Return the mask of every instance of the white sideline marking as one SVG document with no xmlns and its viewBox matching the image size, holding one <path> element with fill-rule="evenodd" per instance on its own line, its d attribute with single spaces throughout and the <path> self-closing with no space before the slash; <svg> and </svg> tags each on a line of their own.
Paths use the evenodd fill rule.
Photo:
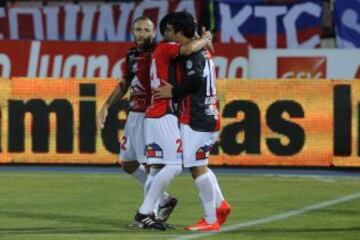
<svg viewBox="0 0 360 240">
<path fill-rule="evenodd" d="M 354 200 L 360 198 L 360 192 L 356 193 L 337 198 L 332 200 L 320 202 L 316 204 L 311 205 L 298 209 L 293 210 L 278 214 L 250 221 L 236 224 L 224 227 L 220 230 L 215 232 L 199 233 L 184 235 L 173 239 L 179 240 L 194 239 L 202 237 L 210 236 L 221 233 L 228 232 L 245 228 L 253 226 L 272 222 L 303 214 L 311 211 L 320 209 L 334 205 Z"/>
</svg>

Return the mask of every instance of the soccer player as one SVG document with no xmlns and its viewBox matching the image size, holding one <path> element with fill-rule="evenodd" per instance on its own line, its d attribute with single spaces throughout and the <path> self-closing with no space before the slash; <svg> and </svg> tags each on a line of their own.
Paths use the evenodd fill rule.
<svg viewBox="0 0 360 240">
<path fill-rule="evenodd" d="M 185 228 L 186 230 L 197 231 L 210 231 L 220 229 L 220 225 L 224 223 L 230 212 L 230 206 L 225 200 L 218 184 L 215 174 L 207 167 L 208 163 L 208 159 L 211 147 L 217 137 L 220 125 L 220 119 L 216 94 L 215 75 L 214 65 L 211 54 L 208 50 L 204 49 L 191 55 L 177 58 L 178 66 L 177 78 L 184 80 L 180 85 L 173 86 L 168 83 L 164 83 L 163 87 L 154 90 L 155 92 L 154 97 L 158 99 L 172 97 L 175 99 L 181 99 L 180 114 L 180 124 L 183 149 L 183 155 L 184 167 L 189 167 L 198 189 L 199 195 L 204 211 L 204 217 L 196 224 Z M 171 19 L 168 23 L 168 38 L 179 43 L 184 44 L 192 39 L 194 35 L 196 24 L 186 19 L 191 19 L 191 15 L 184 13 L 175 13 L 179 15 Z"/>
<path fill-rule="evenodd" d="M 167 187 L 175 176 L 181 173 L 182 169 L 182 149 L 180 133 L 178 125 L 178 119 L 175 113 L 172 99 L 158 99 L 152 98 L 150 105 L 147 109 L 145 115 L 145 141 L 147 161 L 151 166 L 150 170 L 150 174 L 153 178 L 150 188 L 143 202 L 135 216 L 135 221 L 143 224 L 144 228 L 151 228 L 159 230 L 166 230 L 165 226 L 153 216 L 152 212 L 158 199 L 161 194 Z M 172 60 L 179 55 L 188 55 L 194 52 L 198 51 L 211 42 L 212 38 L 211 34 L 207 32 L 200 39 L 187 42 L 186 44 L 181 45 L 174 42 L 160 42 L 153 52 L 150 73 L 151 89 L 155 89 L 162 85 L 162 81 L 169 79 L 169 65 Z M 168 20 L 172 19 L 172 16 L 167 16 Z"/>
<path fill-rule="evenodd" d="M 144 152 L 145 147 L 144 136 L 144 112 L 149 105 L 151 100 L 150 79 L 150 72 L 151 54 L 156 46 L 154 42 L 155 32 L 155 28 L 153 23 L 148 17 L 140 17 L 134 20 L 132 31 L 136 47 L 132 48 L 127 52 L 125 64 L 123 66 L 123 80 L 118 84 L 101 109 L 97 118 L 97 123 L 100 128 L 103 128 L 108 113 L 108 109 L 118 100 L 124 96 L 130 87 L 130 104 L 129 111 L 124 131 L 120 145 L 120 158 L 122 161 L 122 166 L 125 172 L 133 176 L 144 188 L 144 197 L 151 183 L 152 177 L 147 174 L 145 153 Z M 159 202 L 160 206 L 165 206 L 168 211 L 161 211 L 163 219 L 168 218 L 171 212 L 168 208 L 173 209 L 176 205 L 178 199 L 171 197 L 168 193 L 164 192 L 160 195 Z M 159 211 L 164 208 L 159 207 Z"/>
</svg>

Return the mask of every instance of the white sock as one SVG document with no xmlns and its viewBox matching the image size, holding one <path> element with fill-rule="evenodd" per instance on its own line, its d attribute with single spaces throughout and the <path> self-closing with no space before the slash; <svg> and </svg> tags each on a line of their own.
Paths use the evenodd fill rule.
<svg viewBox="0 0 360 240">
<path fill-rule="evenodd" d="M 205 219 L 207 223 L 211 224 L 215 223 L 217 219 L 216 215 L 215 200 L 214 193 L 214 189 L 211 177 L 209 173 L 208 172 L 199 176 L 195 179 L 195 183 L 198 189 L 199 195 L 204 211 L 204 219 Z"/>
<path fill-rule="evenodd" d="M 209 167 L 208 170 L 209 175 L 210 173 L 211 178 L 214 188 L 215 198 L 215 202 L 216 208 L 220 207 L 220 206 L 223 200 L 224 202 L 224 197 L 219 186 L 216 175 L 214 173 Z"/>
<path fill-rule="evenodd" d="M 144 187 L 144 197 L 146 196 L 152 183 L 154 176 L 149 174 L 147 177 Z"/>
<path fill-rule="evenodd" d="M 146 196 L 148 192 L 154 178 L 160 171 L 162 169 L 159 169 L 151 168 L 146 180 L 144 187 L 144 197 Z M 170 194 L 165 191 L 160 195 L 159 202 L 160 205 L 164 205 L 170 197 Z"/>
<path fill-rule="evenodd" d="M 172 180 L 176 175 L 180 174 L 182 169 L 180 165 L 167 165 L 161 169 L 156 175 L 152 181 L 151 185 L 147 194 L 140 208 L 139 207 L 139 212 L 142 214 L 149 214 L 155 209 L 157 201 L 159 200 L 161 195 L 165 190 Z"/>
<path fill-rule="evenodd" d="M 164 191 L 162 195 L 161 193 L 158 203 L 160 206 L 164 206 L 168 201 L 170 198 L 170 194 L 165 191 Z"/>
<path fill-rule="evenodd" d="M 140 165 L 131 175 L 139 182 L 141 186 L 144 186 L 147 178 L 147 173 L 145 168 L 141 163 Z"/>
</svg>

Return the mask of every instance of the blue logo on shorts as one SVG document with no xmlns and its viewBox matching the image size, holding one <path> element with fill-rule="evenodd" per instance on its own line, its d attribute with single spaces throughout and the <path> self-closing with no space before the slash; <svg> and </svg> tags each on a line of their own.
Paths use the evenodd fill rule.
<svg viewBox="0 0 360 240">
<path fill-rule="evenodd" d="M 149 158 L 163 158 L 163 151 L 158 144 L 154 143 L 146 145 L 145 152 L 146 157 Z"/>
<path fill-rule="evenodd" d="M 196 156 L 196 160 L 203 160 L 208 158 L 210 154 L 211 147 L 206 145 L 204 146 L 199 148 L 196 153 L 195 158 Z"/>
</svg>

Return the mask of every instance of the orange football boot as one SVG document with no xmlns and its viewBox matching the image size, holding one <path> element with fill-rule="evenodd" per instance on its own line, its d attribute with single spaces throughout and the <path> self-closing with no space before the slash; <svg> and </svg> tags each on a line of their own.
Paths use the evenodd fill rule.
<svg viewBox="0 0 360 240">
<path fill-rule="evenodd" d="M 198 223 L 195 224 L 184 228 L 186 229 L 184 230 L 191 231 L 215 231 L 220 230 L 220 225 L 218 221 L 214 222 L 216 223 L 211 224 L 207 223 L 203 218 L 199 220 Z"/>
<path fill-rule="evenodd" d="M 223 200 L 219 208 L 216 209 L 216 213 L 218 222 L 220 225 L 224 224 L 227 218 L 231 211 L 231 206 L 224 200 Z"/>
</svg>

